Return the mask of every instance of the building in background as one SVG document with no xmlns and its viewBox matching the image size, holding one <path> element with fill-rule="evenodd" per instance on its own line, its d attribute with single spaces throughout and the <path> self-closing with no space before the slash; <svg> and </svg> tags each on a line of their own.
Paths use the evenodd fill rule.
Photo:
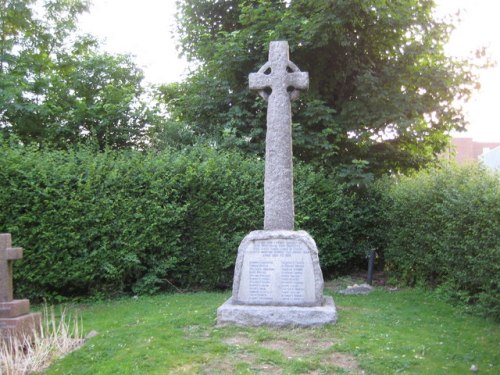
<svg viewBox="0 0 500 375">
<path fill-rule="evenodd" d="M 443 153 L 442 157 L 450 160 L 454 160 L 459 164 L 463 164 L 480 161 L 486 166 L 493 170 L 500 170 L 500 142 L 479 142 L 475 141 L 471 138 L 452 138 L 449 149 Z"/>
<path fill-rule="evenodd" d="M 470 138 L 453 138 L 451 143 L 452 147 L 450 154 L 451 155 L 450 159 L 454 157 L 458 164 L 462 164 L 473 161 L 478 161 L 481 155 L 500 146 L 500 142 L 477 142 Z"/>
<path fill-rule="evenodd" d="M 492 170 L 500 172 L 500 146 L 497 146 L 496 148 L 489 150 L 485 152 L 481 155 L 479 157 L 483 164 Z"/>
</svg>

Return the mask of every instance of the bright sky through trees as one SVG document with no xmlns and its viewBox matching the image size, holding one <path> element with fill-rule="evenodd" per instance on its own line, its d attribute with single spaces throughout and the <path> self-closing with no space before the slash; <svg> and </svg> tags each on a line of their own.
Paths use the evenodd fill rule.
<svg viewBox="0 0 500 375">
<path fill-rule="evenodd" d="M 500 142 L 500 118 L 498 109 L 500 97 L 500 23 L 498 19 L 500 12 L 500 2 L 496 0 L 436 0 L 439 5 L 438 11 L 443 14 L 448 14 L 459 9 L 464 9 L 461 13 L 462 23 L 456 28 L 448 47 L 449 54 L 457 56 L 470 56 L 471 51 L 482 46 L 487 47 L 491 58 L 497 61 L 497 66 L 483 72 L 481 76 L 481 89 L 466 106 L 467 115 L 471 124 L 467 133 L 456 134 L 461 137 L 469 136 L 478 141 Z"/>
<path fill-rule="evenodd" d="M 130 53 L 136 56 L 136 61 L 145 71 L 147 82 L 160 83 L 180 81 L 187 70 L 187 63 L 178 58 L 173 35 L 175 20 L 175 0 L 95 0 L 90 12 L 82 16 L 80 24 L 83 31 L 91 33 L 103 41 L 105 49 L 111 52 Z M 454 32 L 448 50 L 451 55 L 460 56 L 469 56 L 477 47 L 488 46 L 490 57 L 500 62 L 500 23 L 497 18 L 500 13 L 500 0 L 438 0 L 438 14 L 448 14 L 461 9 L 462 22 Z M 500 63 L 496 67 L 483 72 L 481 79 L 482 88 L 466 107 L 466 113 L 471 124 L 467 133 L 459 133 L 460 137 L 469 136 L 478 141 L 500 141 L 500 117 L 498 109 L 500 100 Z"/>
</svg>

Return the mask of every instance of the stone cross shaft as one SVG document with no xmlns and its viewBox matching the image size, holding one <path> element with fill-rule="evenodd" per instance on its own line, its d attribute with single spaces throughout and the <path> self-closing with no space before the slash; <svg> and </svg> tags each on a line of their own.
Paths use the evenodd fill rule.
<svg viewBox="0 0 500 375">
<path fill-rule="evenodd" d="M 264 220 L 264 230 L 294 230 L 293 169 L 292 154 L 291 101 L 299 97 L 300 90 L 306 90 L 309 85 L 308 72 L 301 72 L 296 65 L 289 60 L 289 54 L 288 41 L 276 41 L 270 43 L 268 62 L 261 67 L 258 72 L 249 74 L 249 87 L 253 90 L 258 90 L 259 94 L 268 102 L 267 119 L 265 165 L 264 196 L 265 215 Z"/>
<path fill-rule="evenodd" d="M 22 248 L 11 248 L 11 235 L 4 233 L 0 235 L 0 302 L 9 302 L 13 300 L 13 285 L 12 281 L 13 277 L 12 270 L 13 260 L 20 259 L 22 258 L 23 252 Z"/>
</svg>

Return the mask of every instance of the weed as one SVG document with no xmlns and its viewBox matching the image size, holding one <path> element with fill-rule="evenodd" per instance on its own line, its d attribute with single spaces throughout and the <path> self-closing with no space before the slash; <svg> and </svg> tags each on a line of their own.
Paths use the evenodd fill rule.
<svg viewBox="0 0 500 375">
<path fill-rule="evenodd" d="M 46 305 L 43 309 L 43 317 L 41 326 L 39 330 L 34 330 L 32 335 L 21 337 L 14 337 L 10 340 L 0 340 L 0 374 L 11 375 L 23 375 L 41 371 L 48 367 L 53 361 L 63 356 L 83 344 L 81 320 L 77 317 L 69 314 L 64 310 L 61 311 L 59 318 L 57 318 L 54 308 L 49 309 Z"/>
</svg>

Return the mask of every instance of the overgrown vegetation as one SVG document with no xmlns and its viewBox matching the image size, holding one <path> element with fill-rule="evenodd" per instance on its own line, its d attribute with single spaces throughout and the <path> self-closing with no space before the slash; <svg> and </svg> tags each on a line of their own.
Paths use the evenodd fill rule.
<svg viewBox="0 0 500 375">
<path fill-rule="evenodd" d="M 147 91 L 142 83 L 143 74 L 130 56 L 103 53 L 96 39 L 89 35 L 78 35 L 77 30 L 78 16 L 89 9 L 90 0 L 1 0 L 0 5 L 0 134 L 5 138 L 13 136 L 26 144 L 36 144 L 59 149 L 64 149 L 80 143 L 92 143 L 103 149 L 107 147 L 117 149 L 140 145 L 144 139 L 147 127 L 159 120 L 153 104 L 147 103 L 145 97 Z"/>
<path fill-rule="evenodd" d="M 483 60 L 484 51 L 477 51 L 475 58 L 461 61 L 448 57 L 443 50 L 457 19 L 436 20 L 433 13 L 434 1 L 401 0 L 378 3 L 362 0 L 341 1 L 337 0 L 227 0 L 223 1 L 183 0 L 178 2 L 178 24 L 179 50 L 187 57 L 198 62 L 196 70 L 185 82 L 159 86 L 159 90 L 149 90 L 143 82 L 143 74 L 131 57 L 104 53 L 94 37 L 77 33 L 77 18 L 90 8 L 90 0 L 2 0 L 0 5 L 0 132 L 5 138 L 12 137 L 24 142 L 61 150 L 85 142 L 112 149 L 183 147 L 197 143 L 215 145 L 224 149 L 236 149 L 252 155 L 263 155 L 265 127 L 265 103 L 248 89 L 247 75 L 257 70 L 267 59 L 267 47 L 271 40 L 289 40 L 294 62 L 311 76 L 310 91 L 295 102 L 293 131 L 295 154 L 298 159 L 327 169 L 338 168 L 345 170 L 355 167 L 362 161 L 367 172 L 379 175 L 390 171 L 406 171 L 426 165 L 447 145 L 449 130 L 462 130 L 466 124 L 457 101 L 466 101 L 476 88 L 478 69 L 487 65 Z"/>
<path fill-rule="evenodd" d="M 56 300 L 69 297 L 119 295 L 123 293 L 148 294 L 164 291 L 225 289 L 231 286 L 238 244 L 249 231 L 262 228 L 263 206 L 263 160 L 203 146 L 158 152 L 121 151 L 95 152 L 90 149 L 63 151 L 38 150 L 30 147 L 10 146 L 5 142 L 0 145 L 2 164 L 0 172 L 0 219 L 3 231 L 11 232 L 16 245 L 25 248 L 24 259 L 16 263 L 15 281 L 16 293 L 24 298 Z M 436 168 L 423 171 L 410 177 L 390 178 L 361 186 L 343 183 L 344 176 L 330 176 L 298 162 L 295 169 L 296 228 L 309 231 L 317 242 L 325 278 L 346 274 L 360 266 L 365 268 L 367 251 L 378 250 L 378 267 L 385 267 L 398 283 L 434 288 L 478 313 L 500 319 L 498 298 L 500 272 L 498 262 L 500 238 L 500 188 L 497 176 L 477 166 Z"/>
<path fill-rule="evenodd" d="M 226 288 L 231 285 L 237 249 L 242 238 L 251 230 L 262 228 L 263 206 L 263 160 L 249 158 L 233 152 L 219 152 L 206 147 L 197 147 L 189 150 L 141 153 L 134 151 L 96 153 L 87 149 L 76 151 L 46 151 L 25 147 L 11 147 L 5 143 L 0 146 L 2 165 L 0 172 L 0 219 L 3 231 L 11 232 L 16 245 L 25 248 L 24 259 L 16 263 L 15 282 L 17 295 L 37 300 L 90 295 L 115 295 L 125 292 L 142 294 L 178 288 Z M 344 185 L 299 163 L 296 167 L 296 197 L 297 227 L 310 231 L 318 243 L 324 268 L 330 272 L 346 271 L 355 264 L 359 250 L 356 245 L 357 234 L 362 228 L 357 229 L 355 195 L 344 191 Z"/>
<path fill-rule="evenodd" d="M 48 367 L 54 361 L 82 345 L 84 341 L 83 338 L 82 324 L 80 317 L 68 312 L 64 309 L 56 315 L 55 309 L 45 306 L 43 312 L 42 323 L 39 330 L 35 331 L 32 336 L 16 337 L 7 341 L 0 338 L 0 374 L 9 375 L 25 375 L 33 373 L 39 373 Z"/>
<path fill-rule="evenodd" d="M 397 280 L 411 286 L 423 285 L 438 289 L 445 294 L 473 309 L 500 320 L 500 262 L 500 187 L 499 176 L 475 165 L 460 167 L 448 165 L 437 168 L 424 170 L 412 176 L 402 177 L 395 183 L 383 186 L 387 189 L 382 195 L 386 205 L 384 211 L 387 222 L 386 229 L 386 247 L 384 251 L 387 268 Z"/>
<path fill-rule="evenodd" d="M 228 293 L 171 294 L 162 296 L 131 298 L 75 306 L 81 313 L 86 331 L 96 330 L 99 335 L 87 341 L 83 347 L 57 362 L 47 370 L 46 374 L 166 374 L 334 374 L 360 374 L 364 371 L 370 374 L 467 374 L 472 365 L 477 365 L 480 374 L 497 374 L 500 366 L 497 345 L 500 334 L 498 326 L 490 321 L 462 315 L 450 306 L 417 289 L 394 292 L 379 290 L 367 296 L 334 296 L 340 318 L 337 324 L 313 329 L 217 328 L 214 323 L 216 309 L 229 297 Z"/>
<path fill-rule="evenodd" d="M 180 41 L 179 49 L 187 58 L 197 62 L 197 69 L 184 82 L 161 86 L 159 99 L 165 103 L 172 116 L 164 127 L 159 127 L 156 138 L 168 141 L 162 134 L 171 135 L 177 133 L 176 141 L 217 143 L 221 148 L 237 148 L 245 153 L 263 155 L 265 134 L 266 103 L 248 89 L 248 74 L 257 71 L 268 58 L 268 44 L 274 40 L 288 40 L 291 48 L 291 60 L 310 75 L 310 89 L 294 102 L 293 126 L 294 155 L 301 160 L 328 168 L 351 168 L 359 160 L 366 161 L 366 171 L 379 175 L 392 171 L 402 172 L 421 167 L 432 161 L 447 146 L 449 130 L 463 130 L 466 124 L 461 108 L 455 103 L 468 100 L 477 83 L 476 73 L 482 64 L 483 51 L 477 51 L 474 60 L 457 60 L 446 55 L 444 49 L 456 18 L 436 19 L 434 0 L 398 0 L 377 2 L 362 0 L 229 0 L 223 1 L 183 0 L 179 2 L 177 28 Z"/>
</svg>

